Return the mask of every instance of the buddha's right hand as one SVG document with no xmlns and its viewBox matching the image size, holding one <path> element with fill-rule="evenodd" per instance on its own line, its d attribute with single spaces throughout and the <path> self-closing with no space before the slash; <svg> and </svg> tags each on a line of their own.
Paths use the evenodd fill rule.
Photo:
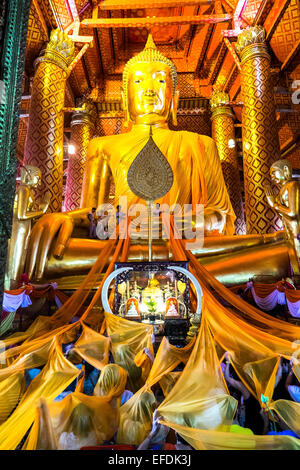
<svg viewBox="0 0 300 470">
<path fill-rule="evenodd" d="M 74 221 L 71 215 L 67 213 L 51 213 L 43 216 L 38 220 L 31 231 L 26 262 L 26 271 L 30 279 L 33 278 L 37 280 L 41 279 L 43 276 L 45 267 L 52 242 L 57 234 L 57 236 L 52 255 L 60 260 L 63 257 L 66 245 L 70 238 L 74 227 Z"/>
</svg>

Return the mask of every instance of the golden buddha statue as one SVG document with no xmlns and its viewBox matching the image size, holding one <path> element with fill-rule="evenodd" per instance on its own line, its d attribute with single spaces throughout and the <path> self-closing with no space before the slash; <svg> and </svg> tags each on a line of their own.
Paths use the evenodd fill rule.
<svg viewBox="0 0 300 470">
<path fill-rule="evenodd" d="M 8 251 L 5 281 L 5 289 L 11 289 L 16 288 L 19 280 L 24 271 L 24 267 L 25 263 L 27 246 L 30 233 L 32 221 L 42 216 L 46 211 L 50 201 L 50 196 L 46 195 L 43 202 L 39 206 L 38 210 L 34 210 L 34 202 L 33 189 L 39 185 L 41 181 L 41 173 L 38 167 L 27 165 L 21 168 L 20 175 L 20 184 L 17 189 L 14 202 L 12 232 L 8 245 Z"/>
<path fill-rule="evenodd" d="M 92 208 L 108 201 L 109 190 L 112 177 L 115 184 L 115 200 L 117 205 L 120 197 L 126 196 L 128 209 L 133 203 L 141 202 L 130 190 L 127 180 L 128 171 L 133 161 L 148 141 L 151 126 L 154 141 L 171 166 L 174 176 L 173 188 L 157 203 L 176 204 L 191 204 L 194 209 L 197 204 L 204 204 L 204 245 L 192 251 L 203 264 L 223 282 L 232 284 L 242 282 L 265 270 L 272 275 L 282 277 L 288 274 L 289 261 L 283 233 L 233 237 L 235 215 L 226 189 L 216 145 L 211 138 L 191 132 L 170 130 L 167 123 L 170 118 L 175 125 L 179 97 L 176 68 L 172 62 L 160 53 L 150 35 L 143 51 L 128 61 L 123 72 L 122 100 L 125 113 L 125 123 L 132 128 L 124 134 L 94 138 L 89 144 L 82 191 L 81 208 L 70 212 L 46 214 L 35 225 L 32 230 L 27 261 L 27 271 L 30 278 L 58 279 L 63 276 L 87 274 L 107 241 L 72 237 L 81 230 L 88 227 L 87 215 Z M 129 261 L 148 261 L 147 241 L 131 240 Z M 173 258 L 167 240 L 160 240 L 153 245 L 153 260 L 160 259 L 167 260 Z"/>
<path fill-rule="evenodd" d="M 272 180 L 276 184 L 280 185 L 280 191 L 278 197 L 274 194 L 270 187 L 266 187 L 266 195 L 269 205 L 278 213 L 282 220 L 288 240 L 289 249 L 289 254 L 294 273 L 295 274 L 299 275 L 300 243 L 300 180 L 294 179 L 292 177 L 292 168 L 291 163 L 287 160 L 278 160 L 270 167 L 270 175 Z"/>
</svg>

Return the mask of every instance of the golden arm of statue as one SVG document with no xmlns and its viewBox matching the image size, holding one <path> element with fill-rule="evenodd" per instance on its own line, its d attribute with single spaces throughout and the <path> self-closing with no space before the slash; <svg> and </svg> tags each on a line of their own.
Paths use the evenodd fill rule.
<svg viewBox="0 0 300 470">
<path fill-rule="evenodd" d="M 102 137 L 92 139 L 88 147 L 87 154 L 87 161 L 84 175 L 82 191 L 81 207 L 89 207 L 87 208 L 97 207 L 101 204 L 108 202 L 108 198 L 111 179 L 111 172 L 107 157 L 102 150 Z"/>
<path fill-rule="evenodd" d="M 285 187 L 280 190 L 286 192 L 285 196 L 288 202 L 288 206 L 283 205 L 280 201 L 279 197 L 276 198 L 268 186 L 265 191 L 266 193 L 268 202 L 271 207 L 282 216 L 287 217 L 293 219 L 300 215 L 300 188 L 298 182 L 292 181 L 285 184 Z"/>
<path fill-rule="evenodd" d="M 98 199 L 105 196 L 107 192 L 99 188 L 109 188 L 109 183 L 110 171 L 107 166 L 107 162 L 101 150 L 101 138 L 91 140 L 87 153 L 87 162 L 84 176 L 81 208 L 73 211 L 46 214 L 38 220 L 31 231 L 25 269 L 28 274 L 29 278 L 42 279 L 45 267 L 53 240 L 57 236 L 52 253 L 56 259 L 62 259 L 67 245 L 75 227 L 89 227 L 89 221 L 87 216 L 91 209 L 98 206 Z"/>
<path fill-rule="evenodd" d="M 300 215 L 299 199 L 300 195 L 299 187 L 295 188 L 295 187 L 291 185 L 294 183 L 290 183 L 288 189 L 287 187 L 288 195 L 288 202 L 289 206 L 288 207 L 283 205 L 278 201 L 276 202 L 274 206 L 274 210 L 278 212 L 281 215 L 288 218 L 293 219 Z"/>
</svg>

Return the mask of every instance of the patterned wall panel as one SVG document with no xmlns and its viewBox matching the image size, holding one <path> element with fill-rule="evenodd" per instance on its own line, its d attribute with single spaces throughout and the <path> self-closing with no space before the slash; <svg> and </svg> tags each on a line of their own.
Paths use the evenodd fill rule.
<svg viewBox="0 0 300 470">
<path fill-rule="evenodd" d="M 39 4 L 40 8 L 45 20 L 50 27 L 51 29 L 55 29 L 57 26 L 52 10 L 49 3 L 49 0 L 39 0 Z"/>
<path fill-rule="evenodd" d="M 261 5 L 263 0 L 251 0 L 246 3 L 246 6 L 243 12 L 243 16 L 251 25 L 255 18 L 258 10 Z"/>
<path fill-rule="evenodd" d="M 279 138 L 281 147 L 288 141 L 300 135 L 300 113 L 293 112 L 295 113 L 282 113 L 278 122 L 279 130 Z"/>
<path fill-rule="evenodd" d="M 123 127 L 123 119 L 119 117 L 109 117 L 105 118 L 98 118 L 96 124 L 95 136 L 100 136 L 113 135 L 122 133 Z"/>
<path fill-rule="evenodd" d="M 43 28 L 40 21 L 39 17 L 33 4 L 31 4 L 28 26 L 26 49 L 25 69 L 31 76 L 34 70 L 33 67 L 33 63 L 37 56 L 38 56 L 43 44 L 47 41 L 48 37 Z"/>
<path fill-rule="evenodd" d="M 300 170 L 300 148 L 298 148 L 287 157 L 287 159 L 291 162 L 293 169 L 295 169 Z"/>
<path fill-rule="evenodd" d="M 183 98 L 191 97 L 195 97 L 196 95 L 194 74 L 183 73 L 179 73 L 178 76 L 178 86 L 180 93 L 180 97 L 185 97 Z"/>
<path fill-rule="evenodd" d="M 60 22 L 62 27 L 68 26 L 73 19 L 69 15 L 65 0 L 53 0 L 51 5 L 49 0 L 38 0 L 39 6 L 45 19 L 45 20 L 52 30 L 59 26 L 56 20 L 57 17 L 59 23 Z M 54 6 L 54 12 L 52 6 Z"/>
<path fill-rule="evenodd" d="M 300 133 L 300 112 L 296 112 L 292 113 L 282 113 L 278 122 L 279 128 L 279 137 L 281 149 L 287 143 L 292 141 L 299 137 Z M 293 152 L 289 154 L 287 158 L 291 163 L 293 168 L 299 170 L 300 168 L 300 149 L 299 145 Z"/>
<path fill-rule="evenodd" d="M 71 23 L 72 19 L 69 14 L 66 4 L 65 0 L 55 0 L 55 6 L 56 12 L 63 27 L 63 28 L 67 26 Z"/>
<path fill-rule="evenodd" d="M 204 135 L 211 136 L 210 114 L 207 112 L 196 114 L 183 114 L 185 115 L 177 114 L 178 125 L 175 127 L 171 124 L 169 125 L 170 129 L 177 130 L 177 131 L 184 130 Z"/>
<path fill-rule="evenodd" d="M 290 4 L 282 18 L 270 42 L 270 44 L 276 56 L 280 62 L 284 62 L 288 55 L 300 38 L 300 30 L 299 9 L 298 0 L 291 0 Z"/>
</svg>

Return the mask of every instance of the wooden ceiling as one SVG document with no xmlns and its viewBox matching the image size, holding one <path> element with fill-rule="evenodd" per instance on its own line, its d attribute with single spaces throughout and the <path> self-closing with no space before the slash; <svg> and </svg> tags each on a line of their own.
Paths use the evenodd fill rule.
<svg viewBox="0 0 300 470">
<path fill-rule="evenodd" d="M 48 41 L 50 33 L 53 28 L 67 29 L 68 33 L 93 38 L 92 42 L 72 72 L 68 80 L 66 106 L 75 106 L 77 97 L 88 96 L 95 89 L 98 102 L 109 101 L 113 102 L 120 101 L 121 75 L 125 64 L 133 55 L 141 51 L 146 41 L 147 35 L 150 30 L 160 51 L 173 61 L 178 71 L 180 92 L 183 98 L 200 97 L 209 98 L 214 88 L 218 87 L 228 92 L 232 101 L 237 104 L 241 99 L 240 92 L 240 74 L 228 45 L 229 41 L 234 47 L 235 37 L 228 37 L 226 46 L 224 32 L 235 28 L 258 24 L 264 25 L 269 41 L 275 80 L 275 95 L 280 119 L 299 120 L 298 109 L 291 102 L 292 84 L 296 79 L 300 80 L 300 13 L 299 0 L 125 0 L 32 0 L 31 5 L 27 41 L 22 110 L 24 133 L 26 133 L 26 120 L 30 98 L 30 81 L 34 72 L 33 62 Z M 76 42 L 77 53 L 87 43 Z M 88 24 L 92 17 L 99 22 L 99 26 Z M 240 107 L 235 106 L 236 117 L 240 118 Z M 291 138 L 286 131 L 286 140 Z"/>
</svg>

